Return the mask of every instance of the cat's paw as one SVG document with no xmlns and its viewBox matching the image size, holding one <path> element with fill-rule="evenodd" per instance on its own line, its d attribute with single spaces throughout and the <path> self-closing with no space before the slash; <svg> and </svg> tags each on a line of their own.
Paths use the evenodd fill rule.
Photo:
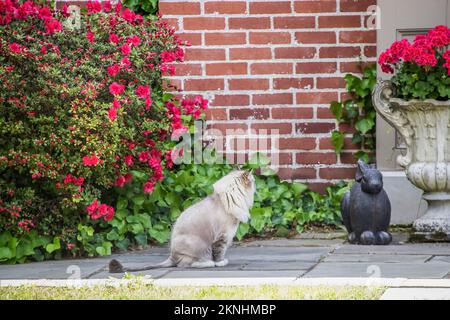
<svg viewBox="0 0 450 320">
<path fill-rule="evenodd" d="M 223 260 L 216 262 L 215 261 L 215 266 L 218 267 L 223 267 L 227 265 L 228 264 L 228 260 L 227 259 L 223 259 Z"/>
</svg>

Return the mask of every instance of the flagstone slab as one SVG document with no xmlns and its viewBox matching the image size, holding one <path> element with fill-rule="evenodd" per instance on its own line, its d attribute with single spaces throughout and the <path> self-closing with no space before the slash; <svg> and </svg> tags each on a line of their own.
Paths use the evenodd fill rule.
<svg viewBox="0 0 450 320">
<path fill-rule="evenodd" d="M 338 247 L 332 252 L 335 254 L 339 254 L 343 253 L 348 254 L 415 254 L 424 255 L 422 254 L 431 255 L 450 255 L 450 243 L 429 244 L 415 243 L 409 243 L 402 245 L 373 246 L 367 245 L 355 245 L 345 244 Z"/>
<path fill-rule="evenodd" d="M 324 262 L 319 264 L 306 274 L 305 277 L 367 277 L 368 279 L 372 278 L 422 278 L 437 279 L 444 278 L 450 271 L 450 264 L 409 263 L 340 263 L 332 262 L 326 263 Z"/>
<path fill-rule="evenodd" d="M 191 270 L 178 271 L 178 270 L 169 272 L 162 277 L 162 279 L 181 278 L 185 278 L 189 279 L 194 278 L 266 278 L 264 277 L 273 278 L 292 278 L 293 280 L 298 277 L 305 273 L 305 271 L 299 270 L 290 270 L 276 271 L 260 270 L 256 271 L 252 270 L 225 271 L 221 271 L 217 269 L 213 270 L 200 270 L 189 269 Z"/>
<path fill-rule="evenodd" d="M 389 254 L 382 253 L 378 254 L 332 254 L 324 258 L 321 262 L 352 262 L 356 263 L 365 262 L 372 262 L 395 263 L 423 263 L 429 260 L 434 256 L 430 255 L 417 255 L 395 254 Z"/>
</svg>

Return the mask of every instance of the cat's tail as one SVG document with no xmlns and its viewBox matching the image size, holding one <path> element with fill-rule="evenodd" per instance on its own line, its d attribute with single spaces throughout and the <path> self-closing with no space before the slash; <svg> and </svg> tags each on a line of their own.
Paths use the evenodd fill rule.
<svg viewBox="0 0 450 320">
<path fill-rule="evenodd" d="M 157 268 L 165 268 L 177 266 L 176 265 L 170 256 L 169 258 L 162 262 L 157 264 L 148 265 L 141 267 L 134 268 L 124 267 L 120 262 L 115 259 L 112 259 L 109 263 L 109 272 L 112 273 L 118 273 L 129 272 L 140 271 L 149 270 Z"/>
</svg>

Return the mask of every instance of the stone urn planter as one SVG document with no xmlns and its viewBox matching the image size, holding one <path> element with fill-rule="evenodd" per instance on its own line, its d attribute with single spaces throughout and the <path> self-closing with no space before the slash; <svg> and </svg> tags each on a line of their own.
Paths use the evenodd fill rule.
<svg viewBox="0 0 450 320">
<path fill-rule="evenodd" d="M 406 154 L 400 155 L 397 159 L 398 164 L 404 168 L 408 179 L 417 187 L 424 191 L 423 198 L 429 204 L 425 215 L 415 221 L 413 225 L 415 231 L 414 238 L 420 238 L 424 240 L 450 240 L 450 101 L 440 101 L 429 99 L 423 101 L 417 100 L 405 100 L 394 98 L 395 90 L 390 81 L 382 81 L 377 84 L 373 94 L 373 103 L 378 114 L 395 128 L 403 137 L 407 146 Z"/>
</svg>

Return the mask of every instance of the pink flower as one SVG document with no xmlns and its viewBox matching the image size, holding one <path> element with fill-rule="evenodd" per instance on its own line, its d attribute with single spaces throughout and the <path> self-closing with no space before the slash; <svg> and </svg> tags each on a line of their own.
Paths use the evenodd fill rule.
<svg viewBox="0 0 450 320">
<path fill-rule="evenodd" d="M 62 30 L 62 26 L 60 22 L 58 20 L 54 19 L 47 19 L 49 20 L 45 20 L 45 24 L 46 30 L 48 34 L 53 34 L 57 32 Z"/>
<path fill-rule="evenodd" d="M 119 38 L 115 33 L 111 33 L 109 36 L 109 42 L 115 44 L 117 44 L 119 42 Z"/>
<path fill-rule="evenodd" d="M 143 151 L 139 154 L 138 159 L 139 157 L 139 161 L 143 162 L 147 162 L 149 160 L 150 156 L 150 152 L 148 151 Z"/>
<path fill-rule="evenodd" d="M 137 46 L 139 45 L 141 41 L 139 37 L 137 35 L 133 35 L 135 36 L 130 37 L 127 39 L 127 43 L 131 43 L 133 46 Z"/>
<path fill-rule="evenodd" d="M 112 10 L 112 6 L 110 1 L 107 1 L 103 2 L 103 8 L 104 12 L 110 12 Z"/>
<path fill-rule="evenodd" d="M 82 159 L 85 166 L 95 166 L 97 165 L 99 161 L 98 157 L 95 154 L 91 156 L 87 155 Z"/>
<path fill-rule="evenodd" d="M 175 61 L 176 57 L 174 53 L 166 51 L 163 51 L 160 56 L 163 63 L 164 62 L 171 62 Z"/>
<path fill-rule="evenodd" d="M 132 22 L 134 20 L 135 16 L 135 14 L 127 8 L 126 9 L 122 11 L 122 18 L 127 21 L 130 22 Z"/>
<path fill-rule="evenodd" d="M 113 77 L 117 75 L 120 71 L 121 70 L 121 66 L 117 64 L 115 64 L 107 68 L 108 75 Z"/>
<path fill-rule="evenodd" d="M 91 14 L 101 12 L 102 8 L 102 6 L 101 2 L 94 1 L 96 2 L 89 1 L 86 5 L 86 6 L 88 10 L 88 14 Z"/>
<path fill-rule="evenodd" d="M 125 185 L 126 180 L 124 176 L 120 176 L 116 179 L 115 184 L 115 185 L 121 188 Z"/>
<path fill-rule="evenodd" d="M 120 49 L 122 54 L 125 55 L 129 55 L 131 51 L 131 49 L 129 45 L 127 44 L 124 44 L 118 48 Z"/>
<path fill-rule="evenodd" d="M 121 62 L 121 66 L 126 68 L 128 69 L 131 64 L 131 62 L 128 57 L 126 57 L 122 59 Z"/>
<path fill-rule="evenodd" d="M 113 95 L 117 95 L 122 94 L 125 88 L 124 86 L 116 82 L 113 82 L 109 87 L 109 92 Z"/>
<path fill-rule="evenodd" d="M 93 43 L 94 41 L 94 35 L 95 37 L 94 33 L 93 33 L 90 31 L 88 31 L 86 35 L 87 38 L 90 43 Z"/>
<path fill-rule="evenodd" d="M 184 50 L 181 48 L 177 48 L 175 52 L 176 59 L 181 62 L 185 61 L 184 60 Z"/>
<path fill-rule="evenodd" d="M 113 108 L 117 109 L 121 107 L 121 105 L 119 101 L 115 98 L 114 97 L 113 104 Z"/>
<path fill-rule="evenodd" d="M 98 219 L 102 217 L 105 221 L 109 221 L 113 219 L 114 215 L 114 208 L 105 204 L 101 204 L 97 201 L 99 200 L 95 200 L 89 205 L 88 205 L 86 209 L 90 218 L 94 220 Z"/>
<path fill-rule="evenodd" d="M 113 107 L 108 110 L 108 116 L 111 121 L 115 121 L 117 118 L 117 109 Z"/>
<path fill-rule="evenodd" d="M 20 45 L 16 43 L 13 43 L 9 45 L 9 49 L 13 52 L 16 53 L 20 53 L 21 51 L 21 47 Z"/>
<path fill-rule="evenodd" d="M 40 50 L 40 51 L 42 54 L 46 54 L 47 53 L 47 49 L 46 46 L 42 46 Z"/>
<path fill-rule="evenodd" d="M 149 193 L 153 192 L 155 184 L 155 183 L 149 180 L 150 181 L 147 181 L 144 185 L 144 191 L 145 193 Z"/>
<path fill-rule="evenodd" d="M 148 110 L 149 110 L 152 104 L 152 100 L 149 96 L 147 99 L 146 97 L 145 104 L 145 109 Z"/>
<path fill-rule="evenodd" d="M 145 86 L 141 85 L 136 89 L 136 95 L 141 98 L 144 99 L 148 98 L 150 94 L 150 90 L 149 86 Z"/>
<path fill-rule="evenodd" d="M 132 166 L 134 164 L 134 160 L 132 155 L 130 154 L 128 155 L 126 155 L 124 159 L 125 164 L 129 166 Z"/>
</svg>

